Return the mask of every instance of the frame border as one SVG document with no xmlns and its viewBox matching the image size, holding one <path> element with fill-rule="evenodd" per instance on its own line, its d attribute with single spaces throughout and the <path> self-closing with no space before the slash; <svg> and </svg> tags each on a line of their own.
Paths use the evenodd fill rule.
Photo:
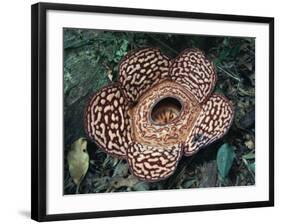
<svg viewBox="0 0 281 224">
<path fill-rule="evenodd" d="M 274 206 L 274 17 L 265 17 L 234 15 L 204 13 L 158 10 L 134 8 L 128 8 L 97 6 L 69 4 L 45 3 L 38 3 L 31 6 L 31 162 L 31 218 L 37 221 L 46 221 L 69 220 L 95 218 L 125 216 L 188 212 L 198 211 L 217 210 L 247 208 Z M 179 18 L 202 19 L 210 20 L 244 22 L 265 23 L 269 25 L 269 162 L 269 201 L 262 201 L 235 203 L 229 203 L 205 205 L 183 206 L 137 209 L 106 211 L 90 212 L 59 214 L 47 215 L 46 210 L 46 132 L 47 125 L 46 116 L 46 14 L 47 10 L 57 10 L 81 12 L 86 12 L 107 13 L 133 15 Z"/>
</svg>

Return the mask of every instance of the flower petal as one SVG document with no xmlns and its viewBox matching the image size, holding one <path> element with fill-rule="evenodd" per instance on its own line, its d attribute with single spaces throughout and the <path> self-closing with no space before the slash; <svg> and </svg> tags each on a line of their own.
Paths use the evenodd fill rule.
<svg viewBox="0 0 281 224">
<path fill-rule="evenodd" d="M 197 49 L 187 49 L 178 56 L 173 62 L 171 66 L 170 73 L 171 78 L 185 87 L 188 91 L 192 93 L 199 103 L 203 102 L 211 93 L 215 85 L 216 81 L 216 75 L 215 68 L 212 62 L 209 61 L 205 56 L 203 52 Z"/>
<path fill-rule="evenodd" d="M 144 145 L 137 143 L 133 143 L 129 148 L 127 158 L 129 164 L 132 172 L 137 178 L 147 181 L 157 181 L 161 179 L 167 178 L 168 176 L 172 175 L 176 168 L 178 162 L 181 156 L 181 146 L 177 145 L 165 147 L 157 147 Z"/>
<path fill-rule="evenodd" d="M 170 63 L 168 58 L 159 51 L 161 50 L 154 48 L 147 48 L 139 50 L 130 53 L 122 60 L 119 66 L 119 80 L 124 90 L 126 96 L 130 102 L 137 102 L 140 96 L 151 87 L 157 83 L 161 80 L 168 78 L 168 74 L 169 68 Z"/>
<path fill-rule="evenodd" d="M 197 119 L 183 148 L 184 152 L 186 156 L 190 156 L 196 152 L 201 148 L 209 144 L 222 137 L 227 132 L 231 125 L 233 120 L 234 114 L 232 103 L 223 96 L 218 94 L 213 94 L 208 101 L 203 104 L 201 111 Z"/>
<path fill-rule="evenodd" d="M 85 109 L 84 118 L 84 124 L 85 130 L 90 139 L 94 140 L 103 150 L 112 155 L 120 157 L 124 157 L 126 154 L 126 149 L 131 142 L 131 131 L 130 118 L 128 112 L 128 103 L 126 99 L 123 95 L 122 91 L 119 85 L 111 85 L 103 88 L 94 95 L 89 102 Z"/>
</svg>

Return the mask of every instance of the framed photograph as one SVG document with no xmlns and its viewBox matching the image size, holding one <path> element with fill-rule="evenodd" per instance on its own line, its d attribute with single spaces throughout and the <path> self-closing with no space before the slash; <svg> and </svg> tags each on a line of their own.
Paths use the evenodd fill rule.
<svg viewBox="0 0 281 224">
<path fill-rule="evenodd" d="M 274 206 L 274 18 L 143 9 L 45 3 L 32 5 L 32 219 L 43 221 L 168 213 Z"/>
</svg>

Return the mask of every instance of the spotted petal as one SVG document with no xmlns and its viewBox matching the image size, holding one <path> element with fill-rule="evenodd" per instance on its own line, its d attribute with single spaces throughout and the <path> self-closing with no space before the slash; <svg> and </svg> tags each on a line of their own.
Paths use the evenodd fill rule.
<svg viewBox="0 0 281 224">
<path fill-rule="evenodd" d="M 123 94 L 119 85 L 111 85 L 103 88 L 94 95 L 89 102 L 85 109 L 84 118 L 84 124 L 85 130 L 90 139 L 94 140 L 104 151 L 112 155 L 120 157 L 124 157 L 126 154 L 126 149 L 131 141 L 131 128 L 130 121 L 128 113 L 128 103 L 126 99 Z"/>
<path fill-rule="evenodd" d="M 193 94 L 196 100 L 200 103 L 206 100 L 211 93 L 215 85 L 216 81 L 216 77 L 215 68 L 212 62 L 209 61 L 205 56 L 203 52 L 197 49 L 187 49 L 178 56 L 173 62 L 171 66 L 170 75 L 172 79 L 186 88 L 189 92 Z"/>
<path fill-rule="evenodd" d="M 137 102 L 140 96 L 150 88 L 160 81 L 168 77 L 169 65 L 170 63 L 168 58 L 161 53 L 159 49 L 153 48 L 146 48 L 140 50 L 129 53 L 122 61 L 119 66 L 119 80 L 124 90 L 125 95 L 130 102 Z"/>
<path fill-rule="evenodd" d="M 195 153 L 201 148 L 215 141 L 223 136 L 228 130 L 231 125 L 234 115 L 234 111 L 231 102 L 221 95 L 217 94 L 213 94 L 208 100 L 208 101 L 203 104 L 199 115 L 183 148 L 185 155 L 187 156 L 191 155 Z"/>
<path fill-rule="evenodd" d="M 177 145 L 164 147 L 157 147 L 144 145 L 137 143 L 133 143 L 129 148 L 127 153 L 127 159 L 131 169 L 132 173 L 138 178 L 142 180 L 149 181 L 157 181 L 161 179 L 167 178 L 168 176 L 172 175 L 176 168 L 178 162 L 181 156 L 181 146 Z"/>
</svg>

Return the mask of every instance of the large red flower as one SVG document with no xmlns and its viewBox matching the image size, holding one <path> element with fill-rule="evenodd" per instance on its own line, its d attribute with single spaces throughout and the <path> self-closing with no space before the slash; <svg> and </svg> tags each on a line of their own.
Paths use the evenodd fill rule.
<svg viewBox="0 0 281 224">
<path fill-rule="evenodd" d="M 126 159 L 132 172 L 137 178 L 148 181 L 157 181 L 171 175 L 175 170 L 178 162 L 182 155 L 189 156 L 195 153 L 200 149 L 220 138 L 227 132 L 233 120 L 234 112 L 232 104 L 224 96 L 217 94 L 212 94 L 216 81 L 216 74 L 214 65 L 204 55 L 199 49 L 188 49 L 184 51 L 176 58 L 171 60 L 157 49 L 153 48 L 146 48 L 134 51 L 126 55 L 119 65 L 119 76 L 117 82 L 103 88 L 93 95 L 86 107 L 84 117 L 85 130 L 90 139 L 94 141 L 107 153 L 117 157 Z"/>
</svg>

